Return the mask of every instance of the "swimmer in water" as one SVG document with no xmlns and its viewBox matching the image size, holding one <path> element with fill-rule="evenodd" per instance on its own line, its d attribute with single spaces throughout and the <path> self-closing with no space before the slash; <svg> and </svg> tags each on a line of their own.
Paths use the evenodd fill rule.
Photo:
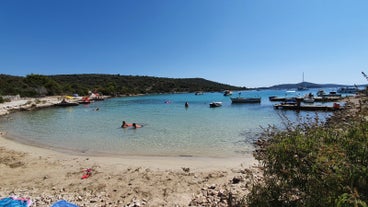
<svg viewBox="0 0 368 207">
<path fill-rule="evenodd" d="M 125 128 L 133 126 L 132 124 L 129 124 L 124 121 L 123 120 L 121 127 L 121 128 Z"/>
<path fill-rule="evenodd" d="M 143 126 L 138 124 L 134 123 L 132 124 L 133 128 L 141 128 Z"/>
</svg>

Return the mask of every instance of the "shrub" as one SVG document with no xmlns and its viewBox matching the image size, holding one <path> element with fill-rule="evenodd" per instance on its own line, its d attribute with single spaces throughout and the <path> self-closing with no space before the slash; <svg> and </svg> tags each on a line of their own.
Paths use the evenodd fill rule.
<svg viewBox="0 0 368 207">
<path fill-rule="evenodd" d="M 334 125 L 322 125 L 314 123 L 310 123 L 298 124 L 292 127 L 288 126 L 286 131 L 279 131 L 274 128 L 267 129 L 264 136 L 269 139 L 256 154 L 256 158 L 260 160 L 264 168 L 264 181 L 255 184 L 247 198 L 248 206 L 312 206 L 316 207 L 321 206 L 367 206 L 368 197 L 368 121 L 364 118 L 360 118 L 362 114 L 368 114 L 368 113 L 360 111 L 360 116 L 355 116 L 351 120 L 347 120 L 344 124 Z"/>
</svg>

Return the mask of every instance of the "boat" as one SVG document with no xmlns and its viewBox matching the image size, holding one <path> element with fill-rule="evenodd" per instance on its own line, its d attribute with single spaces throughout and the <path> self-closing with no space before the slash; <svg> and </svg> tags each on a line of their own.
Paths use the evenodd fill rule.
<svg viewBox="0 0 368 207">
<path fill-rule="evenodd" d="M 222 102 L 212 102 L 208 105 L 210 105 L 210 107 L 218 107 L 222 106 Z"/>
<path fill-rule="evenodd" d="M 233 104 L 234 103 L 259 103 L 261 102 L 261 98 L 250 98 L 240 97 L 236 97 L 234 98 L 230 98 Z"/>
<path fill-rule="evenodd" d="M 338 89 L 337 92 L 340 93 L 347 93 L 354 94 L 358 92 L 358 89 L 355 87 L 342 87 Z"/>
<path fill-rule="evenodd" d="M 297 98 L 296 93 L 295 95 L 296 91 L 294 90 L 288 90 L 285 92 L 285 96 L 269 96 L 269 101 L 273 102 L 274 101 L 280 102 L 281 101 L 285 101 L 289 99 L 293 99 Z"/>
<path fill-rule="evenodd" d="M 301 86 L 296 89 L 299 91 L 303 91 L 310 90 L 308 88 L 304 86 Z"/>
<path fill-rule="evenodd" d="M 89 100 L 94 101 L 103 101 L 106 99 L 103 97 L 94 97 L 96 98 L 92 98 Z"/>
<path fill-rule="evenodd" d="M 275 104 L 274 107 L 276 109 L 290 110 L 303 111 L 334 111 L 339 110 L 341 109 L 339 104 L 335 104 L 332 106 L 314 105 L 307 105 L 289 104 Z"/>
<path fill-rule="evenodd" d="M 197 91 L 196 93 L 195 91 L 195 95 L 201 95 L 205 94 L 201 91 Z"/>
<path fill-rule="evenodd" d="M 341 97 L 337 96 L 327 96 L 323 97 L 319 96 L 318 97 L 314 97 L 314 101 L 317 102 L 337 102 L 341 100 L 343 98 L 340 96 Z"/>
<path fill-rule="evenodd" d="M 77 102 L 80 104 L 90 104 L 91 103 L 91 99 L 90 101 L 89 97 L 84 97 L 79 101 Z"/>
<path fill-rule="evenodd" d="M 332 91 L 328 93 L 324 92 L 326 91 L 320 90 L 317 92 L 317 96 L 322 97 L 340 97 L 343 95 L 336 93 L 338 92 Z"/>
<path fill-rule="evenodd" d="M 334 102 L 338 101 L 342 99 L 342 95 L 337 93 L 333 91 L 328 93 L 326 93 L 322 90 L 319 90 L 317 93 L 317 97 L 314 98 L 316 102 Z"/>
<path fill-rule="evenodd" d="M 90 104 L 92 102 L 89 100 L 83 100 L 85 101 L 82 100 L 77 103 L 82 104 Z"/>
<path fill-rule="evenodd" d="M 303 73 L 303 77 L 301 85 L 296 89 L 299 91 L 303 91 L 308 90 L 308 86 L 307 88 L 306 85 L 304 81 L 304 71 Z"/>
<path fill-rule="evenodd" d="M 315 101 L 314 95 L 311 93 L 307 94 L 303 97 L 303 102 L 306 103 L 314 103 Z"/>
<path fill-rule="evenodd" d="M 272 101 L 284 101 L 288 98 L 285 97 L 271 96 L 269 96 L 269 100 Z"/>
<path fill-rule="evenodd" d="M 224 96 L 231 96 L 232 95 L 232 91 L 228 90 L 225 90 L 224 92 Z"/>
<path fill-rule="evenodd" d="M 285 100 L 295 99 L 299 97 L 293 96 L 288 97 L 286 96 L 283 97 L 279 96 L 281 97 L 277 96 L 270 96 L 269 99 L 270 101 L 274 102 L 287 101 Z"/>
<path fill-rule="evenodd" d="M 60 102 L 53 105 L 55 106 L 59 106 L 63 107 L 72 106 L 77 106 L 80 104 L 77 102 L 68 102 L 64 99 Z"/>
<path fill-rule="evenodd" d="M 89 97 L 90 100 L 93 101 L 104 101 L 105 99 L 106 98 L 98 93 L 91 93 Z"/>
<path fill-rule="evenodd" d="M 290 110 L 303 111 L 333 111 L 340 110 L 340 104 L 336 103 L 333 104 L 333 106 L 315 105 L 301 105 L 301 103 L 302 99 L 290 99 L 292 100 L 288 100 L 279 104 L 275 104 L 274 107 L 276 109 Z"/>
</svg>

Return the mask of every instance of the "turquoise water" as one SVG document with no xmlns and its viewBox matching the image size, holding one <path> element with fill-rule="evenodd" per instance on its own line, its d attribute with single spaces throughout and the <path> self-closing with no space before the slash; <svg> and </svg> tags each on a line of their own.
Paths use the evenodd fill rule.
<svg viewBox="0 0 368 207">
<path fill-rule="evenodd" d="M 149 95 L 145 96 L 113 98 L 93 103 L 89 105 L 81 105 L 74 107 L 59 108 L 55 107 L 35 111 L 14 113 L 10 117 L 0 118 L 0 130 L 7 132 L 9 136 L 21 141 L 31 142 L 40 145 L 57 149 L 68 150 L 81 153 L 94 154 L 102 153 L 110 154 L 156 156 L 189 156 L 228 157 L 241 156 L 245 153 L 249 153 L 253 150 L 252 143 L 262 131 L 261 127 L 272 125 L 281 126 L 280 112 L 293 120 L 315 113 L 274 110 L 272 106 L 275 102 L 269 102 L 268 97 L 272 95 L 285 96 L 286 91 L 277 91 L 265 90 L 263 91 L 243 91 L 240 95 L 248 97 L 262 97 L 262 102 L 258 104 L 231 104 L 230 98 L 225 96 L 221 93 L 204 93 L 204 95 L 194 95 L 193 93 L 181 94 Z M 135 122 L 144 125 L 138 129 L 127 128 L 123 129 L 119 127 L 124 119 L 129 123 Z M 224 106 L 216 108 L 210 108 L 209 103 L 213 101 L 222 101 Z M 184 107 L 185 102 L 189 102 L 189 108 Z M 234 92 L 233 96 L 237 96 L 238 92 Z M 303 91 L 304 94 L 311 91 Z M 330 114 L 320 113 L 324 115 Z"/>
</svg>

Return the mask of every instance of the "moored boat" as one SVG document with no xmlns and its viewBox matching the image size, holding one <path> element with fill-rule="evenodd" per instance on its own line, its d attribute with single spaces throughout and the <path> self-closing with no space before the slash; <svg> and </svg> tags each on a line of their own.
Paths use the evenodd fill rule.
<svg viewBox="0 0 368 207">
<path fill-rule="evenodd" d="M 342 95 L 335 92 L 334 91 L 327 93 L 322 90 L 319 90 L 317 93 L 317 97 L 314 98 L 316 102 L 334 102 L 338 101 L 342 99 Z"/>
<path fill-rule="evenodd" d="M 230 90 L 225 90 L 224 92 L 224 96 L 231 96 L 232 95 L 232 91 Z"/>
<path fill-rule="evenodd" d="M 250 98 L 240 97 L 236 97 L 234 98 L 230 98 L 233 104 L 234 103 L 259 103 L 261 102 L 261 98 Z"/>
<path fill-rule="evenodd" d="M 292 90 L 289 90 L 285 92 L 285 96 L 269 96 L 269 101 L 285 101 L 289 99 L 293 99 L 297 98 L 296 91 Z"/>
<path fill-rule="evenodd" d="M 332 111 L 341 110 L 340 105 L 336 104 L 335 104 L 332 106 L 314 105 L 306 105 L 288 104 L 275 104 L 274 107 L 276 109 L 292 110 L 301 111 Z"/>
<path fill-rule="evenodd" d="M 285 97 L 271 96 L 269 96 L 269 100 L 272 101 L 284 101 L 288 98 Z"/>
<path fill-rule="evenodd" d="M 90 104 L 91 103 L 91 99 L 90 101 L 89 97 L 84 97 L 79 101 L 77 102 L 80 104 Z"/>
<path fill-rule="evenodd" d="M 341 100 L 343 98 L 340 96 L 326 96 L 322 97 L 318 96 L 319 97 L 315 97 L 314 100 L 316 102 L 336 102 Z"/>
<path fill-rule="evenodd" d="M 336 93 L 338 92 L 332 91 L 328 93 L 324 92 L 326 91 L 320 90 L 317 92 L 317 96 L 320 97 L 340 97 L 343 95 Z"/>
<path fill-rule="evenodd" d="M 314 103 L 315 101 L 314 95 L 311 93 L 307 94 L 303 97 L 303 102 L 306 103 Z"/>
<path fill-rule="evenodd" d="M 218 107 L 222 106 L 222 102 L 212 102 L 208 105 L 210 105 L 210 107 Z"/>
<path fill-rule="evenodd" d="M 340 93 L 348 93 L 353 94 L 358 92 L 359 90 L 358 91 L 357 87 L 342 87 L 338 89 L 337 92 Z"/>
<path fill-rule="evenodd" d="M 60 102 L 53 105 L 55 106 L 59 106 L 63 107 L 72 106 L 76 106 L 80 104 L 77 102 L 68 102 L 64 99 Z"/>
</svg>

